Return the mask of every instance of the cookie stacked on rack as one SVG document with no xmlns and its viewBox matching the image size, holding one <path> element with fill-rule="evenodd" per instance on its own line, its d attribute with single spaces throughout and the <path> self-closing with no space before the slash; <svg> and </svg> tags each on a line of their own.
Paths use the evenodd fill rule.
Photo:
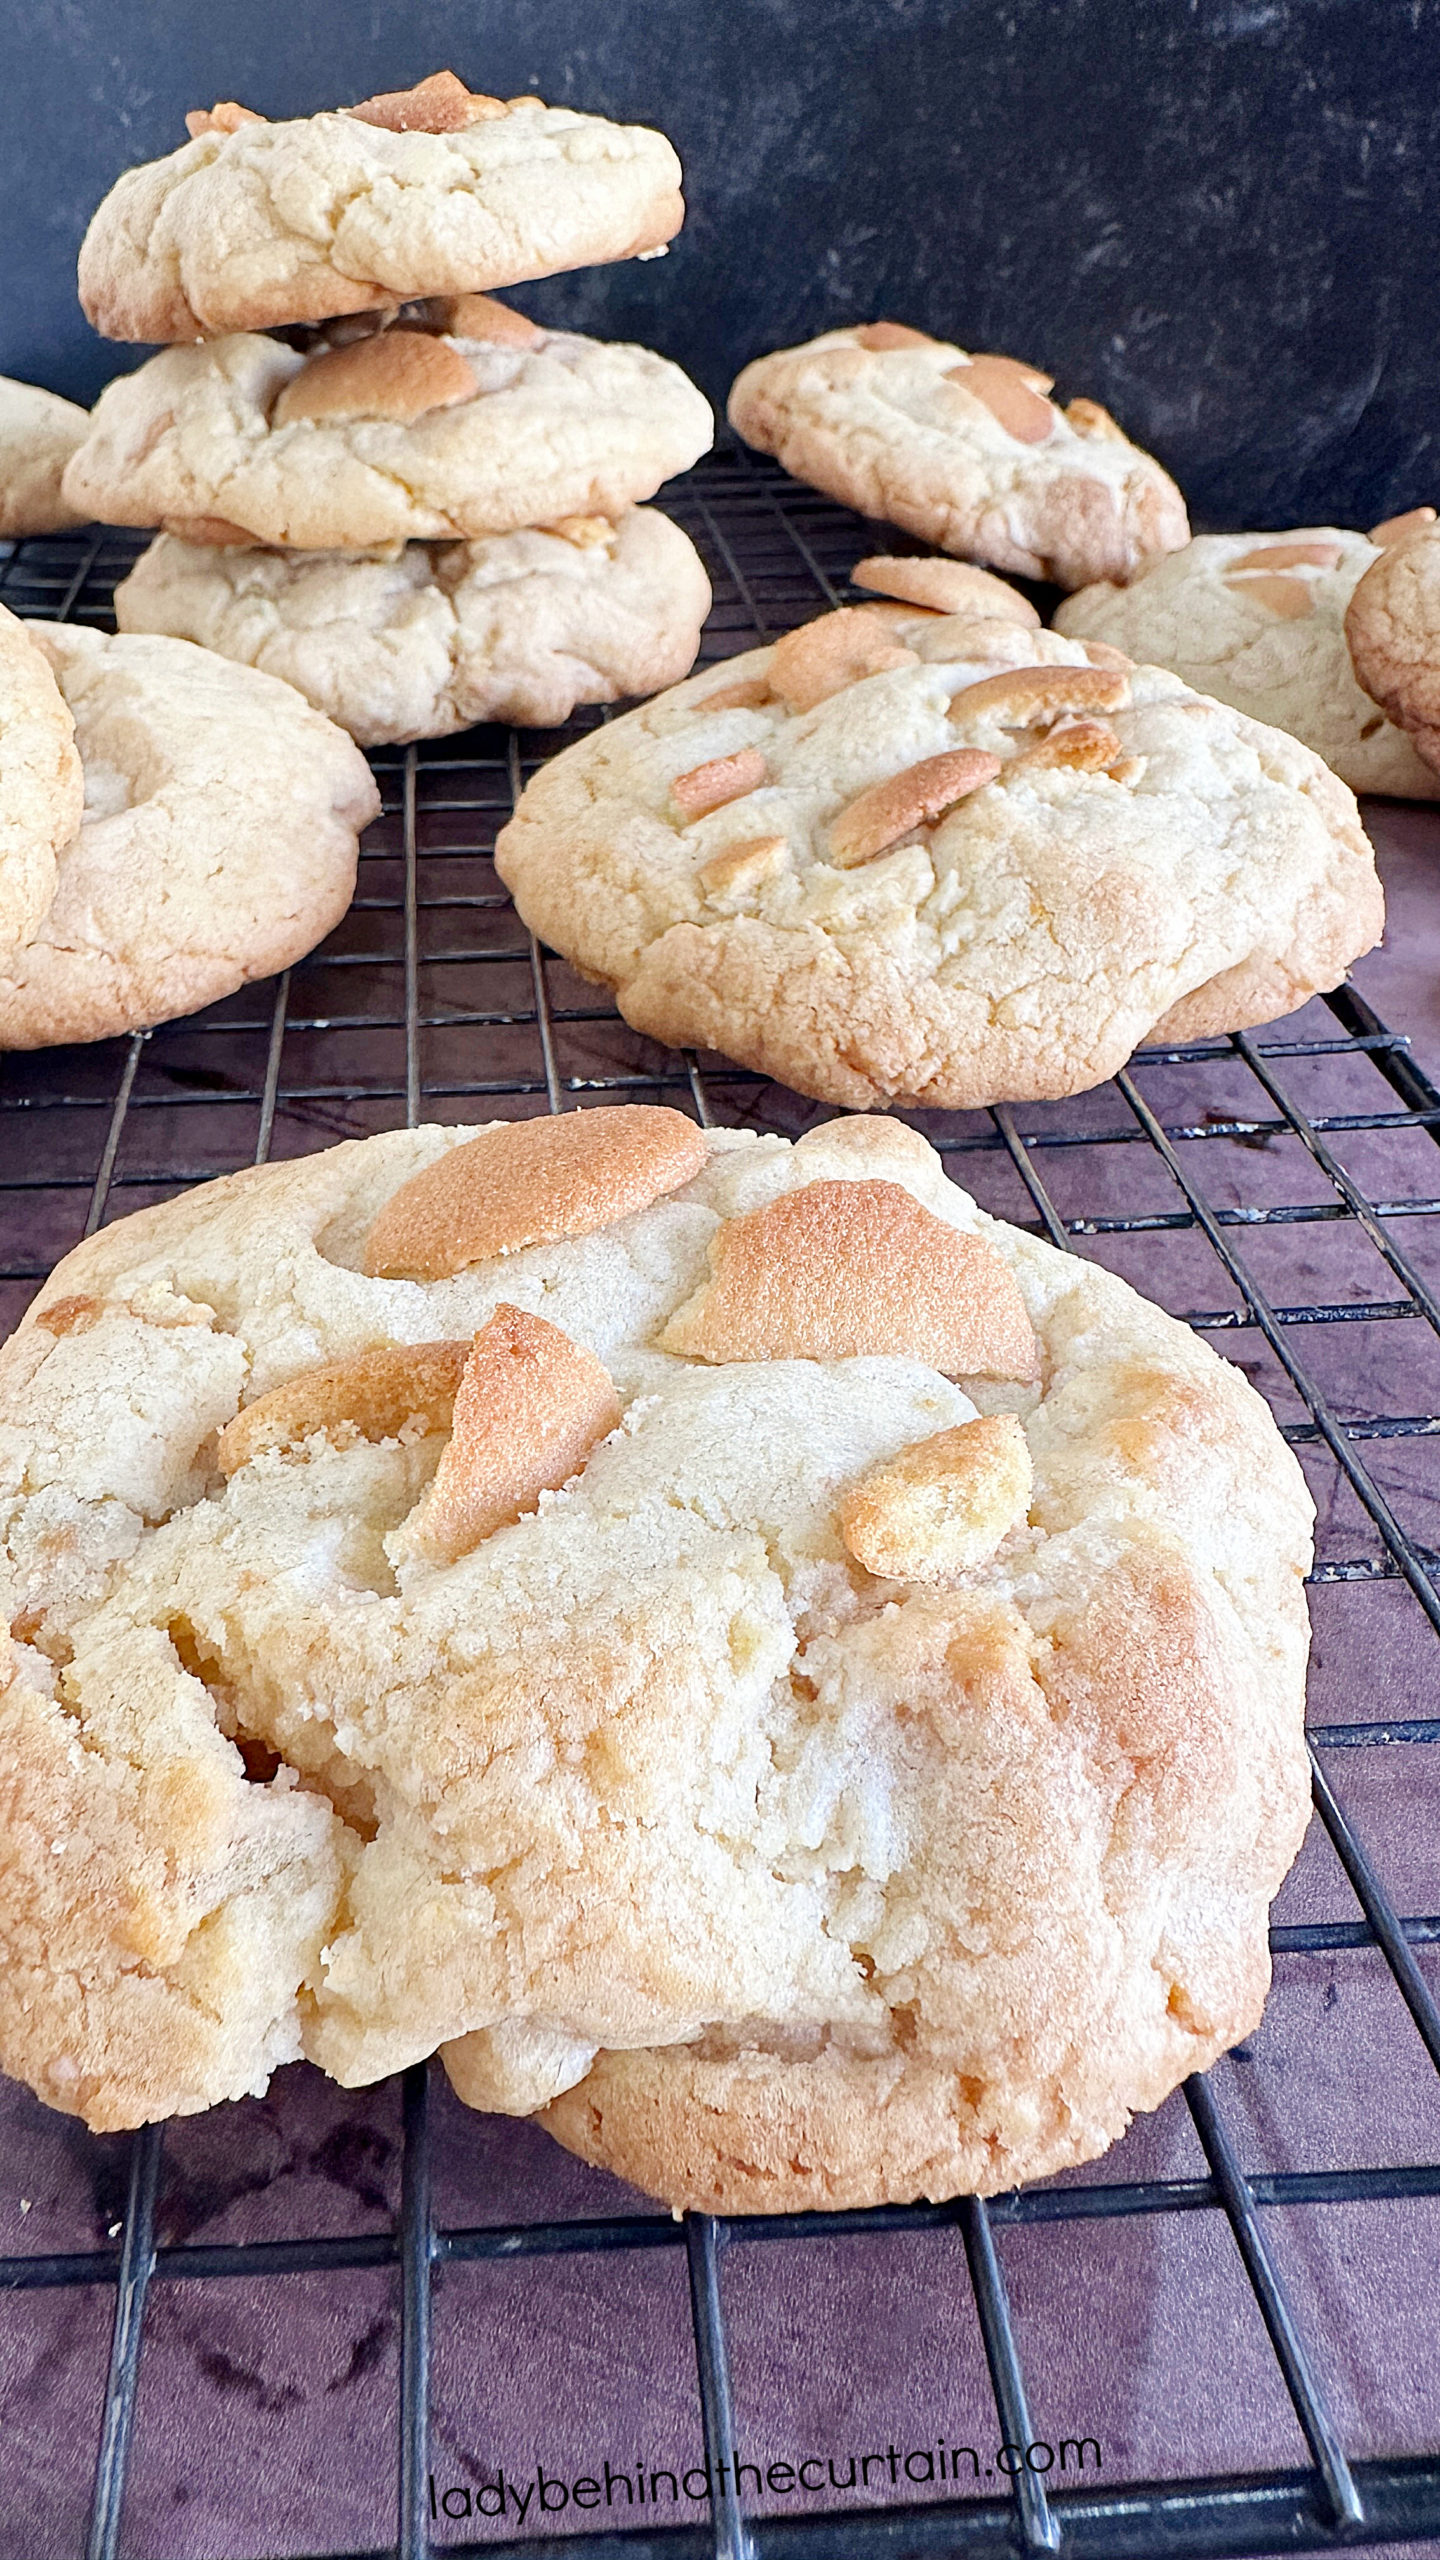
<svg viewBox="0 0 1440 2560">
<path fill-rule="evenodd" d="M 80 254 L 80 298 L 102 334 L 160 344 L 163 351 L 107 388 L 64 478 L 67 499 L 87 515 L 161 531 L 115 600 L 121 630 L 181 636 L 288 680 L 365 745 L 440 734 L 488 717 L 548 726 L 581 704 L 658 690 L 689 669 L 710 596 L 702 565 L 681 529 L 642 503 L 710 447 L 714 420 L 685 374 L 649 350 L 545 329 L 494 297 L 494 289 L 597 262 L 661 254 L 683 219 L 679 162 L 664 136 L 542 103 L 480 96 L 443 71 L 414 89 L 275 124 L 231 102 L 191 115 L 184 147 L 122 177 L 96 212 Z"/>
</svg>

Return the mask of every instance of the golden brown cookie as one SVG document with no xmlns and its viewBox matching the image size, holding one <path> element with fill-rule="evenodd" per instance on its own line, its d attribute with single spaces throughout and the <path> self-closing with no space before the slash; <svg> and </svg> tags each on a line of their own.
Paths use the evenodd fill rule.
<svg viewBox="0 0 1440 2560">
<path fill-rule="evenodd" d="M 29 933 L 0 960 L 0 1048 L 32 1048 L 108 1037 L 196 1010 L 299 959 L 337 923 L 353 895 L 359 833 L 378 809 L 379 796 L 368 767 L 352 741 L 281 682 L 174 639 L 106 635 L 72 624 L 23 625 L 72 721 L 84 786 L 83 813 L 59 850 L 51 894 Z"/>
<path fill-rule="evenodd" d="M 106 388 L 64 479 L 70 501 L 104 521 L 162 527 L 193 543 L 344 551 L 439 538 L 475 539 L 594 513 L 615 519 L 709 449 L 714 424 L 707 402 L 679 368 L 644 348 L 537 330 L 530 341 L 438 335 L 408 328 L 370 332 L 351 344 L 310 353 L 254 333 L 169 348 Z"/>
<path fill-rule="evenodd" d="M 61 488 L 64 468 L 88 430 L 88 414 L 82 407 L 29 383 L 0 378 L 0 538 L 18 538 L 65 531 L 85 519 L 63 499 Z"/>
<path fill-rule="evenodd" d="M 0 1357 L 0 1563 L 14 1653 L 0 1695 L 0 2065 L 101 2129 L 212 2104 L 301 2054 L 355 2085 L 440 2048 L 463 2098 L 542 2119 L 563 2141 L 674 2204 L 744 2212 L 991 2191 L 1089 2157 L 1257 2021 L 1268 1979 L 1266 1913 L 1309 1808 L 1302 1724 L 1310 1507 L 1296 1463 L 1245 1378 L 1110 1273 L 982 1215 L 904 1125 L 840 1119 L 799 1141 L 697 1129 L 666 1109 L 598 1109 L 535 1122 L 394 1132 L 211 1183 L 109 1227 L 66 1259 Z"/>
<path fill-rule="evenodd" d="M 803 346 L 762 356 L 742 370 L 729 395 L 729 421 L 746 442 L 776 456 L 788 471 L 869 517 L 893 522 L 942 549 L 1005 570 L 1075 588 L 1099 578 L 1127 579 L 1148 556 L 1177 548 L 1189 535 L 1184 501 L 1171 478 L 1092 400 L 1050 401 L 1051 377 L 1011 357 L 971 353 L 902 325 L 884 322 L 831 331 Z"/>
<path fill-rule="evenodd" d="M 684 684 L 563 751 L 533 778 L 497 844 L 496 863 L 528 925 L 589 975 L 608 983 L 626 1020 L 669 1045 L 711 1047 L 804 1093 L 853 1107 L 900 1100 L 950 1108 L 1069 1093 L 1104 1080 L 1147 1038 L 1191 1038 L 1273 1019 L 1334 984 L 1381 932 L 1382 896 L 1352 795 L 1305 746 L 1111 650 L 1010 621 L 893 602 L 842 609 Z"/>
<path fill-rule="evenodd" d="M 191 113 L 189 140 L 165 158 L 125 172 L 93 216 L 79 255 L 80 294 L 89 319 L 107 337 L 166 343 L 383 308 L 417 295 L 463 294 L 662 248 L 683 222 L 679 162 L 664 136 L 522 97 L 507 101 L 471 92 L 451 73 L 441 73 L 405 92 L 276 123 L 230 101 Z"/>
<path fill-rule="evenodd" d="M 73 842 L 81 823 L 84 789 L 73 716 L 33 630 L 0 605 L 0 962 L 37 929 L 55 893 L 59 856 Z"/>
<path fill-rule="evenodd" d="M 1419 510 L 1394 533 L 1355 588 L 1345 615 L 1345 632 L 1358 681 L 1389 719 L 1407 732 L 1414 748 L 1432 774 L 1440 774 L 1440 530 Z"/>
<path fill-rule="evenodd" d="M 710 602 L 709 580 L 688 536 L 655 509 L 634 508 L 618 521 L 590 516 L 467 543 L 412 543 L 393 556 L 369 557 L 203 546 L 161 534 L 114 593 L 120 629 L 173 634 L 280 677 L 365 746 L 452 733 L 482 720 L 559 727 L 579 704 L 647 695 L 685 676 L 693 662 Z"/>
<path fill-rule="evenodd" d="M 1127 584 L 1098 583 L 1064 599 L 1055 616 L 1056 629 L 1094 644 L 1116 645 L 1133 659 L 1168 668 L 1188 685 L 1301 740 L 1354 790 L 1425 799 L 1435 796 L 1434 777 L 1401 725 L 1383 717 L 1374 688 L 1363 689 L 1355 668 L 1353 599 L 1390 557 L 1371 536 L 1328 526 L 1274 533 L 1204 536 L 1143 566 Z"/>
</svg>

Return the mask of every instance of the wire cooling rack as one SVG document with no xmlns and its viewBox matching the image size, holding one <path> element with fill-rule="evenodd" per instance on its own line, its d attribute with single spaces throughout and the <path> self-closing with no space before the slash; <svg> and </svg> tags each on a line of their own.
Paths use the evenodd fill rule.
<svg viewBox="0 0 1440 2560">
<path fill-rule="evenodd" d="M 1314 2329 L 1296 2308 L 1274 2237 L 1287 2212 L 1322 2205 L 1334 2216 L 1440 2198 L 1440 2160 L 1268 2171 L 1245 2165 L 1233 2115 L 1216 2100 L 1225 2064 L 1184 2091 L 1204 2174 L 1127 2179 L 1111 2166 L 985 2202 L 731 2222 L 627 2208 L 598 2217 L 441 2228 L 432 2211 L 432 2097 L 424 2066 L 404 2075 L 401 2206 L 388 2230 L 207 2245 L 156 2245 L 165 2127 L 134 2135 L 116 2248 L 0 2259 L 0 2289 L 108 2287 L 114 2317 L 84 2551 L 89 2560 L 118 2554 L 147 2312 L 156 2287 L 391 2269 L 399 2285 L 398 2503 L 365 2548 L 416 2560 L 436 2549 L 770 2560 L 1007 2550 L 1115 2555 L 1311 2549 L 1440 2535 L 1440 2443 L 1397 2459 L 1348 2457 Z M 1440 1094 L 1361 995 L 1349 987 L 1267 1032 L 1143 1053 L 1108 1088 L 1065 1104 L 916 1117 L 957 1176 L 989 1206 L 1131 1275 L 1238 1359 L 1266 1390 L 1321 1502 L 1319 1586 L 1332 1605 L 1392 1584 L 1427 1641 L 1440 1630 L 1439 1484 L 1425 1445 L 1440 1429 L 1440 1306 L 1433 1280 Z M 795 1132 L 823 1114 L 723 1061 L 669 1053 L 642 1039 L 521 927 L 487 857 L 524 777 L 564 739 L 489 730 L 375 757 L 385 809 L 366 839 L 355 906 L 329 942 L 284 977 L 151 1035 L 5 1061 L 0 1076 L 0 1316 L 12 1323 L 57 1255 L 109 1218 L 234 1167 L 429 1116 L 475 1120 L 662 1095 L 701 1119 Z M 952 2233 L 969 2285 L 1012 2482 L 991 2495 L 778 2515 L 716 2496 L 703 2522 L 470 2543 L 436 2531 L 428 2484 L 432 2278 L 446 2264 L 684 2250 L 706 2461 L 718 2466 L 737 2426 L 722 2272 L 727 2255 L 847 2235 L 878 2251 L 920 2230 Z M 1028 2459 L 1037 2375 L 1024 2364 L 1004 2264 L 1008 2233 L 1104 2218 L 1223 2216 L 1310 2458 L 1299 2467 L 1055 2489 Z M 705 657 L 729 655 L 845 597 L 845 572 L 875 531 L 743 455 L 721 454 L 666 497 L 705 555 L 716 592 Z M 1310 1965 L 1368 1948 L 1398 1989 L 1390 2051 L 1413 2030 L 1440 2071 L 1440 2015 L 1417 1953 L 1440 1938 L 1440 1917 L 1401 1911 L 1332 1785 L 1337 1756 L 1440 1743 L 1424 1680 L 1402 1714 L 1357 1687 L 1347 1713 L 1312 1728 L 1316 1811 L 1355 1897 L 1356 1916 L 1276 1925 L 1276 1952 Z M 0 598 L 15 611 L 110 627 L 109 592 L 141 544 L 107 532 L 0 551 Z"/>
</svg>

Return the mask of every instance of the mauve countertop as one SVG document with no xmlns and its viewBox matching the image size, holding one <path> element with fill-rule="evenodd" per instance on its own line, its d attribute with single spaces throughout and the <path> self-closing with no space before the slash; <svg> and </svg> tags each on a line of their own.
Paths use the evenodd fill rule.
<svg viewBox="0 0 1440 2560">
<path fill-rule="evenodd" d="M 393 2533 L 399 2299 L 392 2272 L 152 2286 L 123 2547 L 130 2560 L 220 2560 L 372 2549 Z M 1303 2465 L 1306 2451 L 1224 2216 L 1216 2210 L 998 2229 L 1039 2439 L 1096 2438 L 1106 2481 Z M 682 2248 L 442 2267 L 436 2280 L 433 2463 L 437 2490 L 496 2495 L 497 2479 L 686 2466 L 702 2458 Z M 958 2232 L 947 2230 L 729 2248 L 723 2264 L 742 2452 L 769 2460 L 921 2448 L 942 2439 L 989 2455 L 998 2437 Z M 1249 2170 L 1430 2162 L 1440 2157 L 1440 2082 L 1375 1949 L 1279 1959 L 1264 2027 L 1210 2079 Z M 1357 2458 L 1440 2448 L 1440 2204 L 1410 2201 L 1268 2210 L 1264 2222 L 1347 2452 Z M 168 2135 L 159 2229 L 167 2242 L 383 2231 L 398 2207 L 399 2087 L 347 2094 L 301 2067 L 280 2073 L 267 2097 L 177 2124 Z M 111 2309 L 106 2289 L 12 2293 L 0 2308 L 0 2551 L 12 2560 L 72 2560 L 83 2548 Z M 449 2226 L 612 2214 L 635 2200 L 526 2125 L 467 2115 L 435 2073 L 436 2220 Z M 1 2084 L 0 2253 L 105 2247 L 123 2202 L 126 2142 L 90 2136 Z M 1436 1711 L 1436 1641 L 1404 1586 L 1391 1581 L 1318 1590 L 1312 1721 Z M 1358 986 L 1440 1076 L 1440 813 L 1375 803 L 1368 813 L 1391 897 L 1388 947 L 1357 966 Z M 1440 1750 L 1405 1745 L 1328 1752 L 1331 1780 L 1404 1913 L 1440 1913 Z M 1440 1346 L 1420 1323 L 1333 1326 L 1302 1344 L 1343 1408 L 1440 1411 Z M 1352 1227 L 1308 1226 L 1239 1237 L 1275 1295 L 1394 1295 L 1394 1284 Z M 1177 1311 L 1224 1307 L 1234 1295 L 1200 1239 L 1171 1234 L 1093 1245 Z M 1204 1150 L 1211 1199 L 1322 1196 L 1296 1141 Z M 1158 1170 L 1146 1151 L 1114 1146 L 1044 1163 L 1067 1215 L 1130 1204 Z M 1203 2176 L 1200 2148 L 1178 2095 L 1083 2177 Z M 1427 1135 L 1354 1132 L 1335 1143 L 1373 1197 L 1439 1192 Z M 1407 1526 L 1440 1545 L 1440 1459 L 1426 1438 L 1370 1448 Z M 1315 1824 L 1276 1909 L 1279 1921 L 1357 1917 L 1355 1899 Z M 1279 1065 L 1312 1110 L 1344 1093 L 1394 1107 L 1367 1065 L 1348 1060 L 1334 1079 L 1312 1061 Z M 1368 1553 L 1376 1537 L 1319 1466 L 1322 1553 Z M 1425 1270 L 1440 1268 L 1436 1219 L 1407 1219 L 1402 1240 Z M 981 1158 L 998 1208 L 1021 1206 L 1003 1158 Z M 439 2544 L 502 2530 L 474 2519 L 435 2525 Z M 1278 1384 L 1249 1336 L 1234 1345 L 1262 1384 Z M 1163 1112 L 1171 1070 L 1154 1068 L 1140 1082 Z M 604 2520 L 568 2510 L 544 2519 L 553 2531 Z M 894 2494 L 872 2465 L 869 2504 Z M 1097 1127 L 1115 1121 L 1114 1097 L 1100 1095 Z"/>
</svg>

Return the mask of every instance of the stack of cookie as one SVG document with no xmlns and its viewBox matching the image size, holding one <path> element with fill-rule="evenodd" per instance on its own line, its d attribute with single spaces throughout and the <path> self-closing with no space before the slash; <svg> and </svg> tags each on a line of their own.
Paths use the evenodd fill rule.
<svg viewBox="0 0 1440 2560">
<path fill-rule="evenodd" d="M 710 593 L 701 563 L 682 531 L 641 503 L 710 447 L 709 405 L 680 370 L 647 350 L 544 329 L 491 296 L 493 288 L 599 261 L 660 254 L 683 220 L 678 160 L 663 135 L 542 104 L 475 95 L 447 71 L 404 91 L 296 121 L 272 123 L 231 102 L 189 116 L 190 142 L 164 160 L 127 172 L 98 209 L 80 254 L 80 298 L 103 335 L 160 343 L 162 352 L 106 389 L 64 477 L 70 504 L 105 521 L 163 528 L 115 600 L 120 630 L 180 636 L 287 680 L 364 745 L 444 734 L 484 718 L 553 725 L 580 704 L 652 691 L 681 678 L 693 660 Z"/>
</svg>

